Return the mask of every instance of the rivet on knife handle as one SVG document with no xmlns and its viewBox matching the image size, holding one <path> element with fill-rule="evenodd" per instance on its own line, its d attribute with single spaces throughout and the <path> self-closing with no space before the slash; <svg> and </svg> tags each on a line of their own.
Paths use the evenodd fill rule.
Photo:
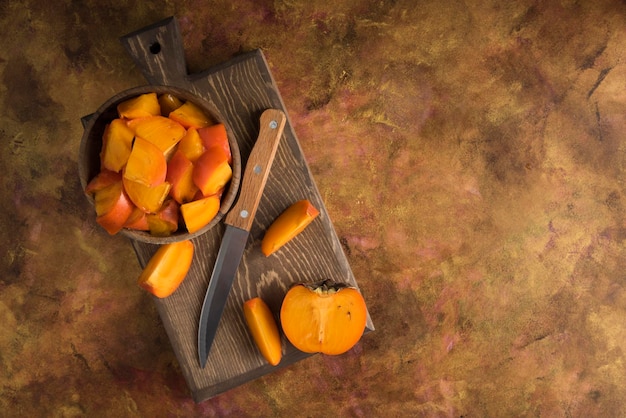
<svg viewBox="0 0 626 418">
<path fill-rule="evenodd" d="M 225 224 L 231 225 L 245 230 L 250 231 L 254 217 L 260 201 L 277 148 L 286 120 L 286 116 L 282 111 L 275 109 L 268 109 L 261 114 L 259 135 L 247 161 L 240 189 L 240 193 L 237 201 L 226 216 L 224 220 Z"/>
<path fill-rule="evenodd" d="M 238 199 L 224 219 L 226 226 L 200 314 L 198 333 L 198 353 L 200 365 L 204 368 L 231 288 L 241 259 L 245 249 L 249 232 L 265 186 L 269 173 L 286 121 L 286 115 L 280 110 L 268 109 L 261 114 L 259 135 L 246 164 Z"/>
</svg>

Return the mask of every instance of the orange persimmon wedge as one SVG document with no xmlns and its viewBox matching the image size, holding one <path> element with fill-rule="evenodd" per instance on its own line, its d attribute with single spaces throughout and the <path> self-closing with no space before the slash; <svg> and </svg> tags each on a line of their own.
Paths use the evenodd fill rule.
<svg viewBox="0 0 626 418">
<path fill-rule="evenodd" d="M 121 173 L 116 172 L 105 169 L 102 169 L 93 179 L 89 181 L 85 188 L 85 193 L 93 195 L 96 192 L 114 183 L 122 180 L 122 176 Z"/>
<path fill-rule="evenodd" d="M 120 103 L 117 107 L 118 114 L 120 118 L 131 119 L 160 115 L 161 111 L 156 93 L 146 93 Z"/>
<path fill-rule="evenodd" d="M 194 127 L 195 128 L 201 128 L 209 125 L 212 123 L 203 110 L 192 102 L 187 101 L 175 110 L 169 113 L 169 118 L 179 123 L 186 128 Z"/>
<path fill-rule="evenodd" d="M 181 205 L 180 210 L 186 227 L 189 233 L 194 233 L 210 223 L 217 214 L 220 207 L 220 198 L 216 195 L 206 197 L 197 199 Z"/>
<path fill-rule="evenodd" d="M 94 204 L 96 212 L 96 222 L 106 230 L 110 235 L 114 235 L 122 229 L 128 218 L 131 214 L 134 208 L 133 204 L 125 192 L 123 186 L 122 181 L 118 181 L 94 193 Z"/>
<path fill-rule="evenodd" d="M 202 140 L 196 128 L 189 128 L 184 136 L 178 144 L 178 148 L 190 161 L 195 162 L 206 150 Z"/>
<path fill-rule="evenodd" d="M 151 235 L 155 236 L 164 237 L 169 236 L 178 229 L 179 211 L 179 206 L 177 202 L 171 199 L 165 201 L 160 209 L 155 213 L 146 215 L 149 231 Z"/>
<path fill-rule="evenodd" d="M 168 194 L 171 187 L 171 183 L 165 182 L 153 187 L 150 187 L 123 177 L 123 182 L 124 188 L 130 199 L 134 204 L 145 212 L 150 213 L 155 213 L 160 209 Z"/>
<path fill-rule="evenodd" d="M 280 337 L 277 324 L 267 304 L 260 297 L 256 297 L 246 301 L 243 306 L 244 317 L 249 330 L 253 337 L 256 345 L 263 356 L 271 365 L 275 366 L 279 364 L 282 357 L 282 350 Z"/>
<path fill-rule="evenodd" d="M 198 190 L 198 188 L 193 181 L 193 172 L 194 168 L 193 164 L 180 149 L 177 149 L 167 164 L 167 170 L 166 181 L 172 185 L 170 192 L 171 197 L 180 204 L 192 201 Z"/>
<path fill-rule="evenodd" d="M 141 209 L 135 206 L 131 214 L 128 218 L 124 225 L 124 229 L 125 228 L 136 230 L 147 231 L 149 230 L 149 226 L 147 220 L 147 214 Z"/>
<path fill-rule="evenodd" d="M 161 116 L 151 116 L 127 121 L 129 128 L 133 130 L 136 136 L 144 139 L 152 143 L 158 147 L 163 154 L 167 154 L 183 137 L 187 130 L 179 123 L 169 118 Z"/>
<path fill-rule="evenodd" d="M 158 102 L 160 106 L 161 115 L 166 117 L 173 111 L 180 107 L 183 103 L 179 98 L 169 93 L 165 93 L 158 96 Z"/>
<path fill-rule="evenodd" d="M 125 166 L 130 155 L 134 136 L 134 132 L 129 128 L 124 120 L 120 119 L 113 119 L 105 128 L 103 136 L 103 141 L 102 150 L 100 155 L 102 167 L 115 172 L 119 172 Z"/>
<path fill-rule="evenodd" d="M 135 140 L 123 174 L 125 178 L 142 184 L 150 187 L 158 185 L 165 181 L 167 172 L 167 162 L 164 155 L 158 147 L 143 138 L 137 137 Z"/>
<path fill-rule="evenodd" d="M 193 177 L 193 181 L 197 187 L 201 190 L 204 196 L 209 196 L 215 194 L 227 184 L 232 179 L 232 168 L 228 162 L 228 157 L 221 148 L 212 147 L 202 154 L 194 164 Z"/>
<path fill-rule="evenodd" d="M 183 241 L 162 245 L 150 259 L 140 275 L 138 279 L 138 285 L 159 298 L 164 298 L 170 296 L 179 286 L 185 278 L 191 266 L 194 252 L 194 246 L 191 240 L 185 240 Z"/>
<path fill-rule="evenodd" d="M 227 154 L 229 164 L 232 164 L 232 155 L 226 129 L 224 124 L 221 123 L 201 128 L 197 130 L 199 136 L 205 148 L 208 149 L 214 147 L 221 148 Z"/>
<path fill-rule="evenodd" d="M 303 231 L 319 214 L 319 210 L 312 205 L 308 200 L 304 199 L 296 202 L 286 209 L 270 226 L 267 230 L 261 242 L 261 249 L 264 255 L 269 256 Z"/>
</svg>

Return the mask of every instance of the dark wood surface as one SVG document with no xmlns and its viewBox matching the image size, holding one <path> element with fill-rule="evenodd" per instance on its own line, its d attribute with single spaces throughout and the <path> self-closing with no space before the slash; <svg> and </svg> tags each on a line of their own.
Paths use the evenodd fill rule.
<svg viewBox="0 0 626 418">
<path fill-rule="evenodd" d="M 259 131 L 259 117 L 268 108 L 282 109 L 287 115 L 287 123 L 251 229 L 251 233 L 205 368 L 199 366 L 197 350 L 197 330 L 201 307 L 223 232 L 222 225 L 193 240 L 196 249 L 192 267 L 186 279 L 175 293 L 166 299 L 155 299 L 157 308 L 195 402 L 200 402 L 241 384 L 298 361 L 308 356 L 292 347 L 283 336 L 283 359 L 277 367 L 268 365 L 256 348 L 244 322 L 241 304 L 249 298 L 260 296 L 268 303 L 277 320 L 282 298 L 292 284 L 330 278 L 358 287 L 305 159 L 262 51 L 258 50 L 241 55 L 219 66 L 198 74 L 187 75 L 177 21 L 171 18 L 121 38 L 122 42 L 150 84 L 169 84 L 188 89 L 214 103 L 230 124 L 239 144 L 244 167 Z M 270 257 L 261 254 L 260 243 L 263 232 L 276 217 L 292 203 L 303 198 L 309 199 L 320 211 L 320 215 L 301 235 Z M 157 249 L 155 245 L 132 241 L 142 268 Z M 366 332 L 374 329 L 369 315 Z"/>
</svg>

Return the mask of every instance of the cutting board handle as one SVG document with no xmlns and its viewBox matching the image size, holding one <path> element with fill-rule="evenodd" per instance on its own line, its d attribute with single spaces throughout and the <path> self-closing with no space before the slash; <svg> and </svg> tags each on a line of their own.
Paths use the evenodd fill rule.
<svg viewBox="0 0 626 418">
<path fill-rule="evenodd" d="M 190 84 L 187 71 L 182 39 L 177 21 L 173 16 L 124 36 L 120 40 L 149 83 L 155 85 L 166 85 L 184 88 L 188 88 Z"/>
</svg>

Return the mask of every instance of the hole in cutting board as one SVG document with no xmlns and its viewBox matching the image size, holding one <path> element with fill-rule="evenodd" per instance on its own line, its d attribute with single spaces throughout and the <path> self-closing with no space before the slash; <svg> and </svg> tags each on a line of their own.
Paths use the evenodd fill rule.
<svg viewBox="0 0 626 418">
<path fill-rule="evenodd" d="M 159 42 L 157 41 L 150 45 L 149 49 L 151 53 L 156 55 L 157 54 L 161 51 L 161 46 Z"/>
</svg>

